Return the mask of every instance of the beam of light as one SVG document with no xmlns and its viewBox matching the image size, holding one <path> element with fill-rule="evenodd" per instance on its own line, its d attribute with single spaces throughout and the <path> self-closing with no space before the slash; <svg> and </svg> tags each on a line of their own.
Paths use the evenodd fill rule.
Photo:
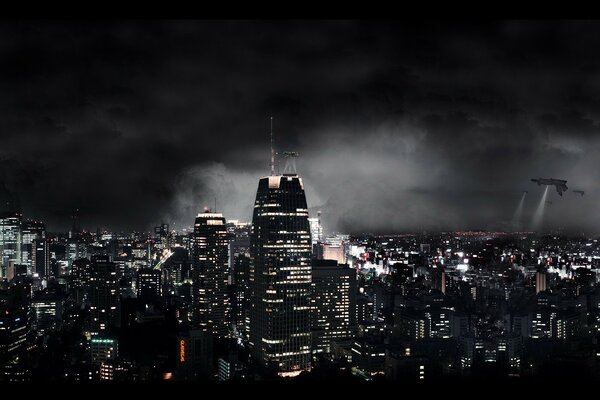
<svg viewBox="0 0 600 400">
<path fill-rule="evenodd" d="M 533 217 L 532 224 L 532 229 L 537 231 L 540 227 L 543 219 L 544 213 L 546 206 L 546 202 L 549 186 L 546 186 L 546 187 Z"/>
<path fill-rule="evenodd" d="M 523 210 L 525 198 L 527 194 L 527 192 L 523 192 L 523 193 L 516 209 L 513 215 L 511 222 L 511 226 L 518 232 L 521 228 L 521 221 Z"/>
</svg>

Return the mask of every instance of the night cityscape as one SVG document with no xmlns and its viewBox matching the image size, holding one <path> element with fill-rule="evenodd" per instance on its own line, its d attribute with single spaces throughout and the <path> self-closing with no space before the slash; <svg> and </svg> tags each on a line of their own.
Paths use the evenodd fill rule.
<svg viewBox="0 0 600 400">
<path fill-rule="evenodd" d="M 557 382 L 572 379 L 600 381 L 600 100 L 600 52 L 600 21 L 391 22 L 343 21 L 179 21 L 32 21 L 0 23 L 0 363 L 0 383 L 61 383 L 106 385 L 125 383 L 275 385 L 332 382 L 367 386 L 456 382 Z"/>
</svg>

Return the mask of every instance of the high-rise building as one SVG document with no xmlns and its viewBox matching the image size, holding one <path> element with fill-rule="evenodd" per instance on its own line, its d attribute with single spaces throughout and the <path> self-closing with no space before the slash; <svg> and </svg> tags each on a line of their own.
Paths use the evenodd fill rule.
<svg viewBox="0 0 600 400">
<path fill-rule="evenodd" d="M 229 265 L 230 273 L 234 273 L 235 259 L 240 255 L 249 254 L 251 224 L 247 223 L 240 223 L 236 221 L 227 221 L 227 229 L 230 235 L 229 250 Z"/>
<path fill-rule="evenodd" d="M 248 282 L 250 258 L 249 259 L 250 238 L 251 224 L 240 223 L 236 221 L 228 221 L 227 224 L 231 239 L 229 246 L 229 266 L 231 283 L 230 300 L 232 307 L 232 317 L 234 328 L 234 335 L 247 339 L 248 324 L 249 318 L 248 314 L 249 308 L 249 291 Z"/>
<path fill-rule="evenodd" d="M 46 277 L 52 275 L 50 265 L 50 244 L 46 238 L 37 238 L 32 241 L 32 273 L 37 273 L 41 277 Z"/>
<path fill-rule="evenodd" d="M 365 324 L 365 323 L 373 320 L 375 308 L 372 300 L 369 296 L 364 293 L 359 293 L 357 296 L 356 315 L 356 319 L 358 324 Z"/>
<path fill-rule="evenodd" d="M 546 272 L 544 271 L 537 271 L 535 277 L 536 275 L 536 294 L 537 294 L 546 290 L 547 283 L 546 278 Z"/>
<path fill-rule="evenodd" d="M 156 246 L 160 249 L 168 249 L 170 246 L 169 224 L 162 224 L 154 228 L 155 236 L 155 242 Z"/>
<path fill-rule="evenodd" d="M 280 375 L 295 375 L 310 367 L 311 340 L 310 321 L 311 259 L 311 239 L 306 198 L 302 179 L 296 174 L 275 175 L 272 168 L 272 176 L 260 178 L 254 208 L 251 237 L 251 266 L 249 279 L 252 309 L 250 315 L 250 344 L 257 359 L 263 365 L 276 368 Z"/>
<path fill-rule="evenodd" d="M 161 271 L 153 269 L 140 269 L 138 272 L 136 284 L 138 300 L 139 299 L 146 302 L 151 302 L 157 300 L 162 296 Z"/>
<path fill-rule="evenodd" d="M 114 359 L 118 357 L 118 342 L 116 339 L 108 338 L 92 338 L 90 343 L 91 359 L 92 365 L 98 367 L 105 361 L 110 359 Z"/>
<path fill-rule="evenodd" d="M 15 212 L 7 212 L 0 215 L 0 268 L 2 268 L 2 276 L 5 276 L 6 269 L 11 262 L 15 264 L 22 264 L 22 214 Z"/>
<path fill-rule="evenodd" d="M 77 239 L 69 239 L 67 246 L 67 259 L 71 262 L 83 258 L 87 258 L 87 251 L 85 243 Z"/>
<path fill-rule="evenodd" d="M 90 295 L 91 331 L 93 335 L 100 335 L 117 326 L 119 321 L 119 314 L 120 290 L 116 264 L 110 261 L 108 256 L 97 255 L 92 257 L 91 266 L 90 285 L 89 283 Z"/>
<path fill-rule="evenodd" d="M 347 341 L 353 338 L 356 332 L 356 301 L 357 289 L 356 270 L 346 264 L 340 265 L 334 260 L 313 260 L 312 273 L 311 307 L 312 311 L 312 328 L 313 352 L 319 352 L 330 353 L 332 348 L 332 342 L 341 341 Z"/>
<path fill-rule="evenodd" d="M 72 217 L 72 225 L 71 229 L 69 233 L 69 239 L 73 239 L 78 240 L 81 235 L 81 231 L 79 215 L 79 209 L 76 209 L 73 214 Z"/>
<path fill-rule="evenodd" d="M 235 296 L 235 301 L 232 308 L 235 327 L 238 335 L 245 339 L 248 338 L 251 304 L 249 283 L 250 265 L 250 258 L 248 254 L 238 254 L 234 260 L 234 274 Z"/>
<path fill-rule="evenodd" d="M 195 222 L 192 252 L 193 264 L 193 310 L 192 317 L 195 328 L 212 333 L 217 337 L 226 337 L 229 333 L 231 318 L 231 309 L 228 288 L 229 269 L 228 264 L 228 252 L 229 236 L 227 232 L 223 215 L 219 213 L 206 211 L 197 215 Z"/>
<path fill-rule="evenodd" d="M 69 281 L 69 290 L 73 293 L 75 301 L 78 303 L 83 303 L 87 298 L 89 301 L 89 291 L 88 289 L 91 278 L 91 262 L 87 259 L 78 259 L 72 262 Z"/>
<path fill-rule="evenodd" d="M 38 336 L 42 336 L 48 332 L 58 330 L 61 326 L 64 301 L 62 297 L 54 293 L 39 293 L 31 300 L 31 306 L 34 317 L 32 327 L 37 333 Z"/>
<path fill-rule="evenodd" d="M 26 265 L 31 268 L 35 251 L 34 240 L 44 239 L 46 236 L 46 232 L 45 225 L 41 222 L 30 220 L 25 220 L 22 224 L 22 240 L 21 251 L 22 253 L 21 258 L 22 264 Z M 34 270 L 29 272 L 35 272 Z"/>
<path fill-rule="evenodd" d="M 19 355 L 26 347 L 28 336 L 31 330 L 31 315 L 30 300 L 31 286 L 28 284 L 18 284 L 11 287 L 7 290 L 0 291 L 0 359 L 6 360 Z"/>
</svg>

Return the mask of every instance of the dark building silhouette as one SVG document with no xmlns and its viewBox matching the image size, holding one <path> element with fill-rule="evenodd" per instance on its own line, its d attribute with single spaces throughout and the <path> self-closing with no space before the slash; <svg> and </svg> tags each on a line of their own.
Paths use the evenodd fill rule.
<svg viewBox="0 0 600 400">
<path fill-rule="evenodd" d="M 31 297 L 31 288 L 30 284 L 20 283 L 12 286 L 7 290 L 0 291 L 0 362 L 3 363 L 10 361 L 13 357 L 18 356 L 25 349 L 31 329 L 32 316 L 30 307 Z"/>
<path fill-rule="evenodd" d="M 234 267 L 234 278 L 235 294 L 233 306 L 233 312 L 234 320 L 237 331 L 244 339 L 248 338 L 250 315 L 251 304 L 249 283 L 250 265 L 250 257 L 246 254 L 239 254 L 233 259 Z"/>
<path fill-rule="evenodd" d="M 153 269 L 140 269 L 138 272 L 136 284 L 137 296 L 141 301 L 150 303 L 156 301 L 162 296 L 161 271 Z"/>
<path fill-rule="evenodd" d="M 119 304 L 120 300 L 120 290 L 116 264 L 110 261 L 108 256 L 97 255 L 92 257 L 91 263 L 90 286 L 89 284 L 90 294 L 89 298 L 90 302 L 91 325 L 90 329 L 93 335 L 102 335 L 119 324 L 120 314 Z"/>
<path fill-rule="evenodd" d="M 176 357 L 176 377 L 181 380 L 202 379 L 204 380 L 211 379 L 213 374 L 213 337 L 212 333 L 201 330 L 191 330 L 178 336 L 177 340 Z"/>
<path fill-rule="evenodd" d="M 69 280 L 69 289 L 73 295 L 75 300 L 79 304 L 84 303 L 89 298 L 89 285 L 91 277 L 91 263 L 89 259 L 76 259 L 71 265 Z"/>
</svg>

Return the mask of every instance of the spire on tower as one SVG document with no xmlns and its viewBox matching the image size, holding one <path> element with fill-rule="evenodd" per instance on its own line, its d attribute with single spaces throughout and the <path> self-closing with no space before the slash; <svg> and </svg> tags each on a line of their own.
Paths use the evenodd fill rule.
<svg viewBox="0 0 600 400">
<path fill-rule="evenodd" d="M 270 120 L 270 137 L 271 157 L 270 167 L 271 169 L 271 176 L 275 176 L 275 155 L 273 143 L 273 118 L 271 115 Z"/>
</svg>

